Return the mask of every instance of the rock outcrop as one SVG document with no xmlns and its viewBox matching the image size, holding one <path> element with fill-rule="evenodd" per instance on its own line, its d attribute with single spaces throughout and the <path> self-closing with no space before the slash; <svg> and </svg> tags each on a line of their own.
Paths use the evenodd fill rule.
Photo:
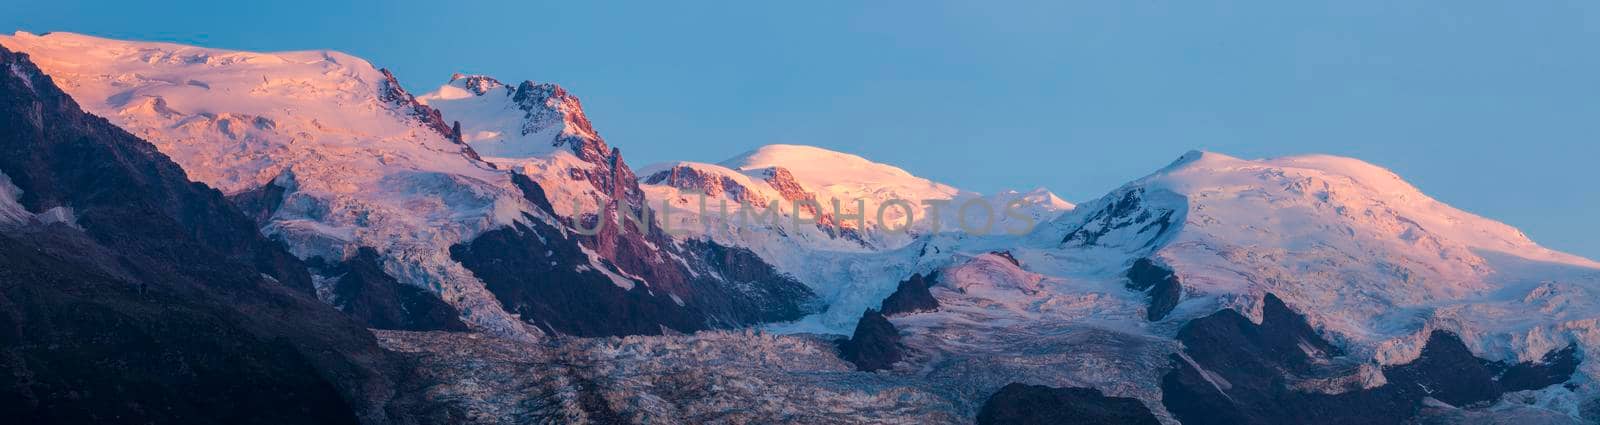
<svg viewBox="0 0 1600 425">
<path fill-rule="evenodd" d="M 1263 321 L 1258 325 L 1231 309 L 1189 322 L 1179 333 L 1178 339 L 1184 343 L 1183 353 L 1172 356 L 1175 369 L 1162 378 L 1163 405 L 1184 424 L 1272 424 L 1283 423 L 1330 424 L 1353 423 L 1390 424 L 1412 423 L 1422 409 L 1427 396 L 1461 408 L 1496 400 L 1507 391 L 1538 389 L 1567 381 L 1576 368 L 1576 348 L 1552 351 L 1540 362 L 1509 364 L 1487 361 L 1474 356 L 1453 333 L 1433 331 L 1420 357 L 1409 363 L 1382 368 L 1386 381 L 1360 385 L 1330 393 L 1292 387 L 1291 383 L 1345 373 L 1360 373 L 1338 365 L 1348 364 L 1341 351 L 1316 333 L 1302 317 L 1270 293 L 1263 300 Z"/>
<path fill-rule="evenodd" d="M 852 337 L 840 343 L 840 352 L 843 359 L 855 365 L 859 370 L 868 372 L 893 368 L 894 363 L 898 362 L 904 357 L 903 348 L 900 344 L 901 338 L 896 328 L 879 311 L 868 309 L 859 321 Z"/>
<path fill-rule="evenodd" d="M 1149 299 L 1146 311 L 1146 319 L 1150 321 L 1161 320 L 1175 308 L 1180 300 L 1183 290 L 1181 282 L 1172 270 L 1159 265 L 1148 258 L 1139 258 L 1126 273 L 1128 279 L 1127 288 L 1136 291 L 1147 293 Z"/>
<path fill-rule="evenodd" d="M 993 395 L 983 404 L 975 423 L 982 425 L 1040 425 L 1063 424 L 1104 425 L 1155 425 L 1161 422 L 1137 399 L 1105 396 L 1101 391 L 1090 388 L 1057 388 L 1011 382 Z"/>
<path fill-rule="evenodd" d="M 938 272 L 933 272 L 925 277 L 919 273 L 915 274 L 898 284 L 896 291 L 882 301 L 880 308 L 882 314 L 888 316 L 918 312 L 924 312 L 937 310 L 939 306 L 938 300 L 931 295 L 930 288 L 938 282 Z"/>
</svg>

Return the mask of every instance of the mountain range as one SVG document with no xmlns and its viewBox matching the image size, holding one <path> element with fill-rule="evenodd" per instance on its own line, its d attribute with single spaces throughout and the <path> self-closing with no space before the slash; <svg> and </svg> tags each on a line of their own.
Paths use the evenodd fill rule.
<svg viewBox="0 0 1600 425">
<path fill-rule="evenodd" d="M 1539 246 L 1515 228 L 1436 201 L 1388 170 L 1356 159 L 1319 155 L 1250 160 L 1195 150 L 1093 201 L 1072 204 L 1043 189 L 977 194 L 852 154 L 799 145 L 766 145 L 715 163 L 678 161 L 633 168 L 585 115 L 579 98 L 556 84 L 457 74 L 429 93 L 409 94 L 394 74 L 354 56 L 332 51 L 256 53 L 55 33 L 0 36 L 0 123 L 0 266 L 0 364 L 12 377 L 0 392 L 0 410 L 31 423 L 125 422 L 384 423 L 1588 423 L 1600 420 L 1600 369 L 1585 356 L 1600 347 L 1600 263 Z"/>
</svg>

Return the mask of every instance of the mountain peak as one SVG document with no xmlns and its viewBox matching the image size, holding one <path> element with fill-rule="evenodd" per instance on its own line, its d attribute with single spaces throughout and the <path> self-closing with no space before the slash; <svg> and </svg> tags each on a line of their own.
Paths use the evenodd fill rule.
<svg viewBox="0 0 1600 425">
<path fill-rule="evenodd" d="M 479 75 L 454 74 L 449 82 L 434 91 L 419 97 L 420 101 L 441 111 L 447 119 L 463 122 L 462 138 L 480 154 L 495 158 L 521 159 L 550 156 L 565 147 L 585 161 L 598 163 L 608 157 L 610 150 L 588 120 L 577 97 L 558 84 L 523 81 L 513 88 L 491 77 Z M 488 93 L 503 93 L 503 96 L 489 96 Z"/>
<path fill-rule="evenodd" d="M 448 85 L 466 90 L 476 95 L 481 96 L 495 89 L 506 87 L 505 84 L 489 76 L 456 73 L 452 75 Z"/>
<path fill-rule="evenodd" d="M 876 166 L 888 171 L 909 176 L 911 174 L 897 167 L 876 163 L 860 156 L 809 145 L 783 144 L 768 144 L 721 162 L 721 164 L 747 169 L 763 168 L 775 165 L 787 165 L 801 167 L 812 164 L 832 166 L 837 165 L 854 167 L 869 166 Z"/>
<path fill-rule="evenodd" d="M 1066 241 L 1144 249 L 1166 240 L 1169 245 L 1217 246 L 1272 247 L 1294 250 L 1316 247 L 1351 252 L 1382 253 L 1385 262 L 1427 264 L 1427 269 L 1404 272 L 1413 279 L 1476 280 L 1505 266 L 1504 258 L 1595 268 L 1600 263 L 1541 247 L 1514 227 L 1452 207 L 1429 196 L 1388 169 L 1357 159 L 1323 154 L 1247 160 L 1216 153 L 1193 151 L 1153 174 L 1129 184 L 1096 201 L 1071 221 Z M 1140 229 L 1139 234 L 1117 235 L 1127 229 Z M 1121 225 L 1119 220 L 1137 221 L 1139 226 Z"/>
<path fill-rule="evenodd" d="M 774 144 L 763 146 L 719 163 L 724 166 L 738 170 L 751 171 L 774 167 L 786 168 L 803 184 L 809 188 L 822 190 L 836 186 L 850 192 L 865 192 L 876 191 L 868 185 L 899 191 L 903 195 L 923 195 L 942 194 L 941 199 L 951 197 L 957 189 L 916 176 L 898 167 L 869 160 L 860 156 L 807 145 Z M 932 199 L 929 195 L 903 199 Z"/>
<path fill-rule="evenodd" d="M 597 134 L 588 120 L 578 98 L 559 85 L 552 83 L 537 83 L 530 81 L 523 81 L 517 88 L 511 100 L 520 106 L 525 112 L 553 120 L 559 118 L 569 131 L 586 138 L 599 139 Z"/>
<path fill-rule="evenodd" d="M 1235 163 L 1241 160 L 1228 155 L 1214 152 L 1199 150 L 1190 150 L 1166 166 L 1160 169 L 1158 173 L 1174 172 L 1191 167 L 1196 167 L 1205 166 L 1208 164 L 1216 164 Z"/>
</svg>

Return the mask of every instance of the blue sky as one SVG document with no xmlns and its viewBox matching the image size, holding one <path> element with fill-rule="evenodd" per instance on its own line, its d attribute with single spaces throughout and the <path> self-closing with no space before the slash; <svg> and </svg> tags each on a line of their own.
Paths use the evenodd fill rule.
<svg viewBox="0 0 1600 425">
<path fill-rule="evenodd" d="M 1387 167 L 1446 203 L 1517 226 L 1547 246 L 1600 259 L 1600 3 L 1583 1 L 1337 1 L 1318 6 L 1292 2 L 963 2 L 641 2 L 637 3 L 497 1 L 450 5 L 322 2 L 89 2 L 55 0 L 11 2 L 0 16 L 0 30 L 61 31 L 249 50 L 334 49 L 361 56 L 394 71 L 413 91 L 427 91 L 456 71 L 560 83 L 581 97 L 598 130 L 636 166 L 673 159 L 716 161 L 767 143 L 811 144 L 858 154 L 969 190 L 1045 187 L 1072 201 L 1086 201 L 1158 168 L 1190 149 L 1206 149 L 1246 158 L 1317 152 L 1353 156 Z"/>
</svg>

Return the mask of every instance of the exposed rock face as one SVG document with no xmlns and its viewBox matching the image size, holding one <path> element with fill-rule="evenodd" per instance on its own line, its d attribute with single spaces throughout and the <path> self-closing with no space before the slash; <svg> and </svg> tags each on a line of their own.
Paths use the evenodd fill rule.
<svg viewBox="0 0 1600 425">
<path fill-rule="evenodd" d="M 1291 379 L 1311 377 L 1320 372 L 1313 366 L 1329 361 L 1337 352 L 1305 323 L 1303 318 L 1269 293 L 1264 301 L 1262 325 L 1257 325 L 1233 310 L 1225 310 L 1190 322 L 1180 332 L 1178 338 L 1186 346 L 1183 354 L 1173 356 L 1175 368 L 1162 379 L 1163 405 L 1184 424 L 1372 423 L 1377 424 L 1399 424 L 1408 422 L 1419 410 L 1422 393 L 1412 387 L 1388 385 L 1370 389 L 1359 389 L 1333 395 L 1292 390 L 1286 386 Z"/>
<path fill-rule="evenodd" d="M 896 291 L 882 301 L 880 310 L 883 315 L 890 316 L 894 315 L 938 310 L 939 304 L 937 299 L 933 297 L 929 289 L 938 281 L 938 273 L 934 272 L 925 277 L 919 273 L 915 274 L 898 284 Z"/>
<path fill-rule="evenodd" d="M 321 274 L 336 280 L 330 290 L 330 300 L 334 306 L 369 327 L 377 329 L 467 331 L 468 327 L 459 319 L 459 311 L 424 289 L 402 284 L 385 273 L 382 266 L 382 259 L 376 251 L 370 248 L 361 248 L 355 255 L 339 264 L 321 266 Z"/>
<path fill-rule="evenodd" d="M 538 133 L 559 127 L 564 131 L 553 141 L 559 146 L 565 146 L 584 161 L 596 164 L 605 164 L 615 152 L 601 139 L 584 113 L 579 99 L 558 85 L 551 83 L 535 83 L 531 81 L 524 81 L 518 85 L 512 95 L 512 100 L 524 113 L 524 124 L 522 130 L 523 135 Z"/>
<path fill-rule="evenodd" d="M 451 256 L 479 277 L 508 311 L 520 315 L 521 319 L 546 331 L 579 336 L 658 335 L 667 330 L 682 332 L 762 322 L 798 319 L 811 310 L 815 297 L 806 286 L 777 272 L 747 250 L 698 241 L 674 242 L 657 232 L 644 233 L 630 223 L 627 231 L 603 231 L 594 237 L 570 234 L 530 216 L 527 223 L 489 232 L 469 242 L 452 247 Z M 550 203 L 539 186 L 521 175 L 513 179 L 531 203 L 547 209 Z M 592 258 L 585 247 L 602 247 Z"/>
<path fill-rule="evenodd" d="M 513 227 L 488 232 L 469 242 L 451 248 L 452 257 L 481 279 L 507 311 L 547 332 L 586 337 L 636 334 L 659 335 L 665 328 L 681 332 L 692 332 L 706 327 L 700 310 L 676 304 L 669 293 L 652 291 L 647 285 L 635 283 L 629 288 L 621 287 L 603 271 L 596 270 L 577 242 L 566 238 L 562 231 L 536 220 L 529 220 L 532 225 L 517 224 Z"/>
<path fill-rule="evenodd" d="M 752 205 L 766 206 L 769 202 L 765 197 L 727 176 L 715 175 L 703 172 L 691 166 L 683 165 L 678 165 L 643 178 L 645 184 L 663 184 L 683 189 L 699 191 L 707 196 L 718 197 L 725 196 L 732 201 Z"/>
<path fill-rule="evenodd" d="M 1000 250 L 998 251 L 991 251 L 988 253 L 998 256 L 1002 257 L 1015 266 L 1020 267 L 1022 266 L 1020 261 L 1009 251 L 1005 250 Z"/>
<path fill-rule="evenodd" d="M 707 311 L 714 327 L 730 326 L 798 319 L 819 309 L 816 296 L 807 286 L 776 270 L 747 248 L 726 246 L 708 241 L 690 239 L 684 241 L 678 253 L 689 263 L 691 269 L 715 272 L 721 279 L 709 278 L 703 275 L 695 280 L 695 286 L 707 294 L 700 305 Z"/>
<path fill-rule="evenodd" d="M 489 93 L 493 89 L 505 87 L 503 83 L 491 77 L 480 75 L 465 75 L 457 73 L 451 76 L 451 80 L 463 80 L 463 86 L 476 95 L 481 95 Z"/>
<path fill-rule="evenodd" d="M 463 155 L 474 160 L 481 160 L 480 155 L 463 139 L 459 121 L 448 125 L 443 118 L 441 112 L 420 102 L 411 94 L 404 89 L 390 71 L 386 69 L 379 69 L 385 79 L 380 86 L 379 100 L 394 105 L 427 128 L 438 133 L 447 139 L 461 146 Z"/>
<path fill-rule="evenodd" d="M 88 115 L 23 56 L 0 47 L 0 88 L 0 168 L 22 192 L 18 202 L 32 212 L 62 206 L 76 213 L 76 225 L 27 226 L 0 231 L 0 371 L 0 413 L 16 423 L 415 423 L 406 401 L 394 398 L 393 364 L 365 329 L 312 297 L 311 279 L 301 262 L 258 234 L 254 223 L 230 205 L 219 192 L 187 180 L 182 170 L 151 146 L 100 118 Z"/>
<path fill-rule="evenodd" d="M 451 138 L 452 132 L 452 127 L 444 121 L 440 112 L 417 101 L 415 97 L 405 90 L 390 71 L 386 69 L 379 69 L 385 79 L 380 86 L 379 100 L 388 103 L 398 106 L 414 119 L 423 124 L 427 128 L 447 138 Z M 458 138 L 453 140 L 460 142 Z"/>
<path fill-rule="evenodd" d="M 1493 368 L 1503 368 L 1498 377 L 1498 384 L 1504 392 L 1538 389 L 1566 382 L 1572 377 L 1583 357 L 1575 344 L 1562 349 L 1546 353 L 1540 361 L 1509 364 L 1502 362 L 1495 362 Z"/>
<path fill-rule="evenodd" d="M 1138 399 L 1119 397 L 1109 397 L 1092 388 L 1059 388 L 1011 383 L 992 395 L 984 404 L 977 417 L 977 424 L 984 425 L 1066 424 L 1105 425 L 1153 425 L 1161 423 Z"/>
<path fill-rule="evenodd" d="M 792 173 L 785 168 L 781 167 L 772 167 L 765 170 L 763 180 L 780 193 L 787 200 L 793 201 L 798 200 L 815 200 L 815 195 L 804 188 L 795 178 Z"/>
<path fill-rule="evenodd" d="M 1127 191 L 1112 201 L 1101 205 L 1085 205 L 1094 211 L 1082 221 L 1082 225 L 1070 231 L 1062 240 L 1062 244 L 1072 246 L 1091 246 L 1102 245 L 1101 240 L 1112 233 L 1123 233 L 1132 232 L 1132 237 L 1123 237 L 1119 240 L 1144 241 L 1138 246 L 1126 246 L 1122 248 L 1143 249 L 1154 245 L 1173 228 L 1176 221 L 1173 216 L 1178 212 L 1168 209 L 1147 206 L 1145 200 L 1147 194 L 1143 187 Z"/>
<path fill-rule="evenodd" d="M 778 273 L 746 249 L 725 247 L 708 242 L 688 241 L 672 253 L 703 273 L 685 282 L 694 298 L 682 297 L 654 285 L 659 281 L 647 280 L 633 281 L 631 288 L 620 287 L 614 277 L 621 272 L 606 273 L 595 268 L 612 266 L 602 259 L 596 266 L 575 241 L 540 221 L 530 226 L 522 225 L 495 231 L 452 249 L 452 256 L 481 278 L 508 310 L 521 315 L 521 319 L 549 331 L 576 336 L 659 335 L 666 329 L 683 332 L 764 322 L 798 319 L 812 310 L 815 297 L 806 286 Z M 672 267 L 679 264 L 674 262 L 656 267 Z"/>
<path fill-rule="evenodd" d="M 1441 401 L 1457 406 L 1463 406 L 1496 398 L 1500 393 L 1495 381 L 1496 373 L 1490 369 L 1490 365 L 1477 359 L 1455 335 L 1442 331 L 1435 331 L 1430 336 L 1419 357 L 1410 364 L 1394 366 L 1385 369 L 1385 375 L 1398 382 L 1408 382 L 1417 384 L 1422 392 Z"/>
<path fill-rule="evenodd" d="M 797 319 L 814 306 L 815 296 L 805 285 L 777 272 L 748 250 L 699 241 L 678 242 L 652 226 L 642 226 L 627 217 L 645 217 L 647 224 L 654 213 L 646 204 L 636 176 L 616 148 L 609 148 L 587 120 L 576 97 L 555 85 L 523 82 L 511 97 L 526 113 L 524 131 L 538 132 L 558 126 L 564 130 L 555 138 L 557 146 L 566 146 L 590 167 L 569 169 L 572 178 L 587 182 L 604 195 L 604 210 L 571 219 L 589 230 L 604 220 L 595 235 L 570 235 L 548 226 L 536 225 L 517 236 L 543 235 L 538 245 L 572 239 L 594 253 L 592 257 L 577 246 L 570 250 L 550 248 L 546 251 L 570 253 L 561 267 L 602 268 L 635 283 L 626 292 L 643 291 L 638 295 L 625 295 L 609 289 L 599 290 L 608 308 L 636 309 L 660 314 L 630 314 L 641 317 L 598 319 L 593 308 L 562 321 L 574 322 L 573 330 L 591 326 L 575 322 L 618 321 L 631 323 L 582 330 L 596 335 L 659 334 L 662 327 L 686 332 L 708 328 Z M 493 257 L 498 248 L 469 251 L 452 248 L 452 256 L 476 252 L 482 261 L 458 259 L 482 279 L 481 269 L 506 264 Z M 491 291 L 504 290 L 542 279 L 507 269 L 504 273 L 491 273 L 500 283 L 487 282 Z M 535 205 L 550 206 L 542 190 L 529 190 L 536 183 L 520 175 L 513 179 Z M 507 244 L 519 229 L 505 229 L 484 240 L 485 245 Z M 575 281 L 616 282 L 602 271 L 602 281 L 584 277 Z M 521 302 L 500 298 L 503 304 Z M 559 216 L 552 207 L 545 212 Z M 526 248 L 505 247 L 517 252 Z M 523 254 L 545 255 L 542 251 Z"/>
<path fill-rule="evenodd" d="M 816 218 L 818 228 L 828 233 L 830 237 L 842 237 L 866 245 L 866 241 L 859 236 L 863 229 L 856 229 L 852 225 L 837 222 L 833 214 L 819 209 L 823 205 L 831 205 L 833 200 L 821 200 L 812 192 L 808 191 L 803 187 L 789 170 L 783 167 L 770 167 L 763 172 L 763 180 L 780 193 L 784 199 L 797 207 L 798 211 Z M 847 205 L 850 200 L 840 199 L 840 206 Z"/>
<path fill-rule="evenodd" d="M 1189 322 L 1177 336 L 1185 345 L 1184 353 L 1173 357 L 1175 368 L 1162 379 L 1163 405 L 1184 424 L 1368 423 L 1409 424 L 1422 409 L 1424 397 L 1431 397 L 1461 407 L 1494 400 L 1505 392 L 1541 388 L 1567 381 L 1575 369 L 1578 357 L 1574 347 L 1550 352 L 1541 362 L 1510 365 L 1475 358 L 1455 335 L 1441 331 L 1434 332 L 1419 358 L 1408 364 L 1383 368 L 1388 383 L 1368 388 L 1350 388 L 1336 395 L 1289 388 L 1289 382 L 1347 372 L 1338 368 L 1340 351 L 1317 334 L 1300 316 L 1270 293 L 1264 298 L 1262 323 L 1258 326 L 1231 309 Z"/>
<path fill-rule="evenodd" d="M 1419 357 L 1409 364 L 1386 367 L 1383 372 L 1393 382 L 1415 385 L 1427 395 L 1454 406 L 1462 407 L 1492 401 L 1505 392 L 1538 389 L 1568 381 L 1578 362 L 1576 347 L 1569 347 L 1547 353 L 1541 362 L 1510 364 L 1482 360 L 1473 355 L 1459 337 L 1449 332 L 1436 330 L 1432 332 Z"/>
<path fill-rule="evenodd" d="M 841 358 L 857 366 L 860 371 L 873 371 L 891 369 L 895 363 L 903 359 L 903 349 L 900 345 L 900 336 L 897 329 L 879 311 L 868 309 L 857 324 L 853 337 L 840 343 Z"/>
<path fill-rule="evenodd" d="M 1148 258 L 1141 258 L 1135 261 L 1126 274 L 1129 280 L 1127 287 L 1132 290 L 1149 293 L 1149 306 L 1146 311 L 1146 318 L 1151 321 L 1161 320 L 1174 309 L 1180 300 L 1183 289 L 1180 281 L 1173 271 L 1157 264 Z"/>
</svg>

